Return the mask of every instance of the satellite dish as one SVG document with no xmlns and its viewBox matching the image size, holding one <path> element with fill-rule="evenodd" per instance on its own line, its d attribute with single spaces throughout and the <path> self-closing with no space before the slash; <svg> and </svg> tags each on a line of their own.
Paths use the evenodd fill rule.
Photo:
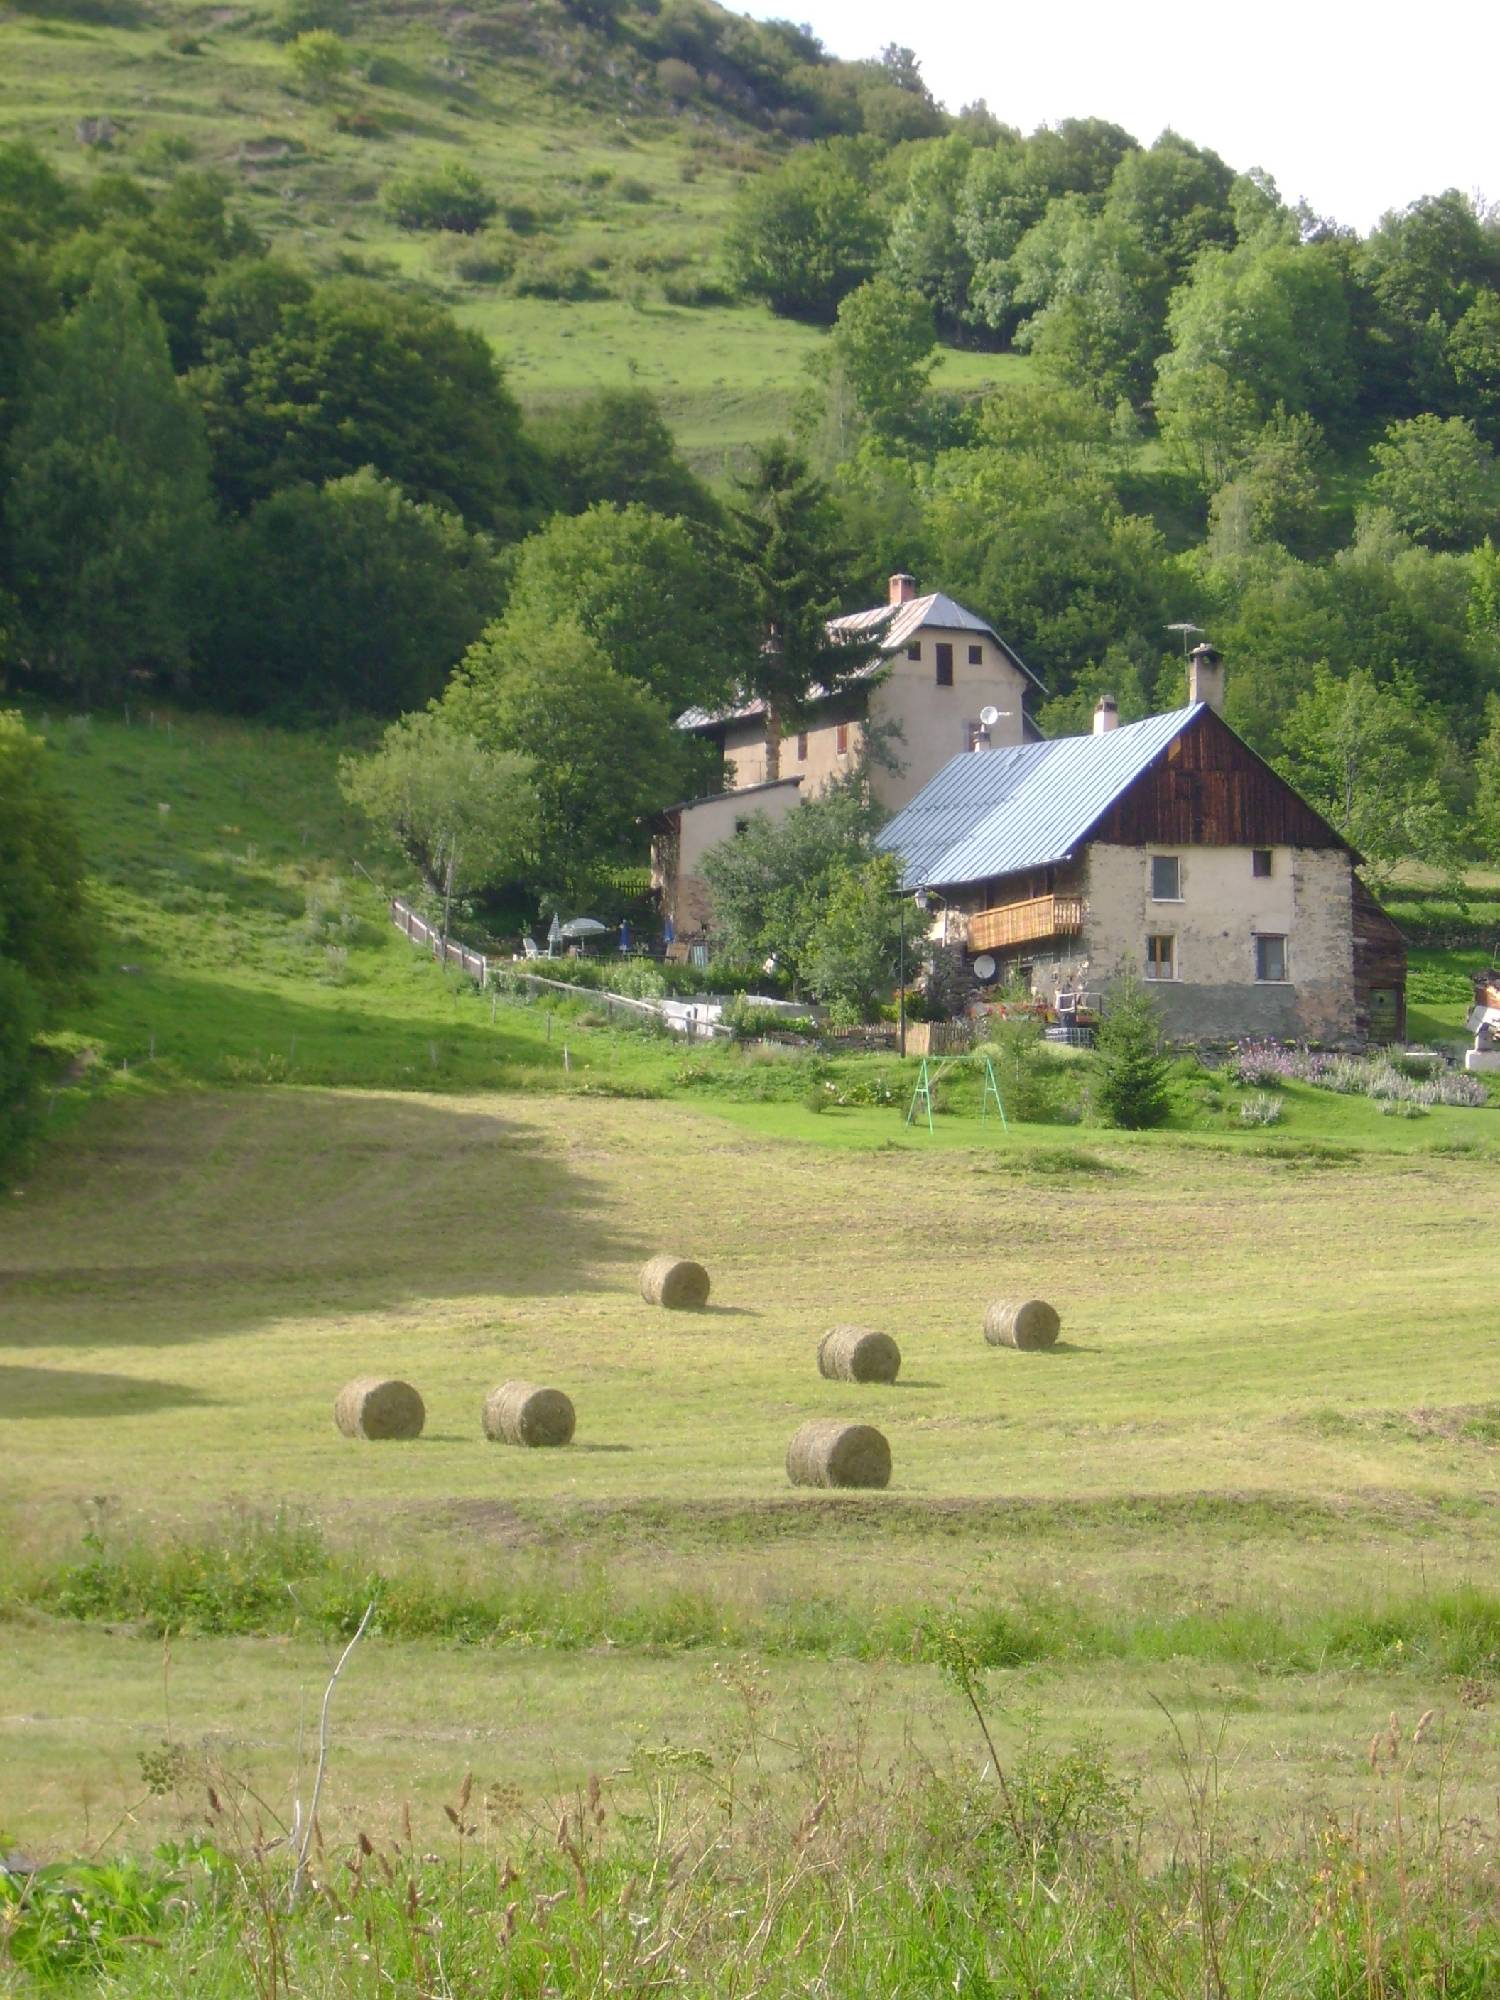
<svg viewBox="0 0 1500 2000">
<path fill-rule="evenodd" d="M 987 706 L 981 709 L 979 719 L 982 725 L 987 729 L 993 726 L 1000 718 L 1001 712 L 995 706 Z"/>
<path fill-rule="evenodd" d="M 989 954 L 982 954 L 974 960 L 974 972 L 977 979 L 983 983 L 987 983 L 995 979 L 997 968 L 995 959 Z"/>
</svg>

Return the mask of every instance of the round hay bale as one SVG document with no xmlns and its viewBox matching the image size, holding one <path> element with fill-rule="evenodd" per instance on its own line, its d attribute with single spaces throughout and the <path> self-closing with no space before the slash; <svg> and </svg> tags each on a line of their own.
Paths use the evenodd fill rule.
<svg viewBox="0 0 1500 2000">
<path fill-rule="evenodd" d="M 827 1379 L 866 1383 L 891 1383 L 896 1380 L 901 1364 L 900 1348 L 892 1337 L 880 1331 L 856 1325 L 838 1325 L 828 1331 L 819 1343 L 818 1364 L 820 1374 Z"/>
<path fill-rule="evenodd" d="M 1024 1350 L 1035 1350 L 1051 1347 L 1059 1339 L 1060 1319 L 1056 1309 L 1040 1299 L 1018 1300 L 996 1300 L 987 1307 L 983 1324 L 985 1338 L 990 1344 Z"/>
<path fill-rule="evenodd" d="M 653 1258 L 644 1265 L 640 1274 L 640 1292 L 645 1301 L 672 1310 L 700 1310 L 707 1304 L 710 1288 L 709 1275 L 700 1264 L 663 1254 Z"/>
<path fill-rule="evenodd" d="M 400 1380 L 368 1377 L 351 1380 L 338 1394 L 334 1408 L 336 1426 L 344 1436 L 369 1440 L 414 1439 L 421 1435 L 425 1421 L 425 1407 L 421 1395 L 411 1384 Z"/>
<path fill-rule="evenodd" d="M 799 1486 L 881 1488 L 888 1484 L 891 1471 L 891 1451 L 886 1437 L 871 1425 L 848 1423 L 836 1418 L 815 1418 L 803 1424 L 791 1439 L 785 1459 L 789 1482 Z"/>
<path fill-rule="evenodd" d="M 483 1433 L 492 1441 L 531 1447 L 564 1446 L 572 1440 L 576 1421 L 573 1403 L 564 1392 L 517 1379 L 497 1386 L 485 1398 L 482 1413 Z"/>
</svg>

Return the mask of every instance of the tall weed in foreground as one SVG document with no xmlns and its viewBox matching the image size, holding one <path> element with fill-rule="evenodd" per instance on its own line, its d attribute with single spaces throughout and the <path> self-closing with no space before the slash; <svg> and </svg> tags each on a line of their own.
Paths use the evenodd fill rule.
<svg viewBox="0 0 1500 2000">
<path fill-rule="evenodd" d="M 1179 1772 L 1165 1803 L 1151 1814 L 1095 1745 L 1046 1746 L 1035 1727 L 992 1721 L 974 1680 L 975 1755 L 874 1762 L 856 1713 L 845 1735 L 771 1739 L 762 1673 L 730 1663 L 718 1672 L 740 1696 L 740 1724 L 712 1749 L 644 1740 L 624 1768 L 539 1803 L 465 1775 L 437 1820 L 411 1813 L 336 1844 L 314 1827 L 304 1895 L 291 1894 L 296 1828 L 233 1772 L 205 1765 L 175 1773 L 183 1811 L 199 1823 L 195 1838 L 138 1862 L 80 1862 L 0 1872 L 0 1952 L 20 1991 L 155 2000 L 353 2000 L 386 1993 L 487 2000 L 650 1994 L 887 2000 L 947 1993 L 1015 2000 L 1488 2000 L 1500 1950 L 1493 1826 L 1457 1821 L 1445 1801 L 1450 1765 L 1463 1749 L 1430 1715 L 1386 1729 L 1369 1750 L 1368 1795 L 1357 1813 L 1313 1816 L 1268 1845 L 1236 1826 L 1225 1775 L 1233 1761 L 1219 1732 L 1163 1716 Z"/>
</svg>

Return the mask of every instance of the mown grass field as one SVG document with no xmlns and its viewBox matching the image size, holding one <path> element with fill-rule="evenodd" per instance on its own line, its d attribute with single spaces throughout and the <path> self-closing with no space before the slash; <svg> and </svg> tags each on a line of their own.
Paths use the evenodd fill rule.
<svg viewBox="0 0 1500 2000">
<path fill-rule="evenodd" d="M 1500 1768 L 1496 1502 L 1500 1396 L 1488 1323 L 1495 1282 L 1493 1110 L 1383 1119 L 1371 1103 L 1290 1087 L 1280 1127 L 1245 1130 L 1221 1089 L 1184 1080 L 1171 1130 L 1138 1138 L 1079 1126 L 982 1127 L 964 1086 L 929 1138 L 889 1105 L 813 1113 L 776 1058 L 702 1053 L 607 1027 L 595 1007 L 490 1001 L 441 974 L 382 919 L 394 866 L 343 813 L 330 780 L 341 745 L 162 713 L 46 722 L 89 848 L 106 935 L 101 969 L 68 1026 L 47 1146 L 0 1208 L 0 1639 L 8 1662 L 0 1830 L 48 1853 L 201 1831 L 210 1776 L 247 1781 L 280 1813 L 307 1783 L 321 1685 L 365 1602 L 379 1607 L 338 1698 L 335 1762 L 320 1813 L 329 1831 L 397 1826 L 406 1800 L 431 1839 L 466 1770 L 531 1813 L 596 1770 L 722 1771 L 750 1713 L 766 1782 L 792 1796 L 833 1752 L 976 1770 L 971 1725 L 938 1671 L 939 1631 L 958 1630 L 981 1663 L 1001 1754 L 1094 1739 L 1167 1843 L 1179 1726 L 1221 1760 L 1225 1810 L 1250 1837 L 1371 1802 L 1370 1734 L 1437 1710 L 1448 1794 L 1482 1819 Z M 871 1496 L 793 1493 L 781 1457 L 804 1415 L 876 1413 L 896 1456 L 891 1490 Z M 330 1401 L 343 1379 L 370 1368 L 409 1375 L 428 1398 L 428 1432 L 414 1446 L 360 1447 L 335 1436 Z M 482 1442 L 480 1396 L 516 1372 L 566 1386 L 580 1415 L 569 1451 L 527 1454 Z M 851 1390 L 816 1376 L 816 1338 L 842 1318 L 888 1325 L 906 1355 L 894 1390 Z M 1064 1344 L 1038 1357 L 987 1348 L 978 1331 L 983 1303 L 1010 1291 L 1050 1295 L 1064 1311 Z M 715 1275 L 711 1311 L 678 1319 L 639 1301 L 634 1273 L 663 1244 L 703 1257 Z M 148 1789 L 164 1738 L 175 1748 L 170 1782 Z M 883 1059 L 851 1058 L 834 1076 L 868 1077 Z"/>
<path fill-rule="evenodd" d="M 1307 1791 L 1349 1775 L 1355 1746 L 1328 1739 L 1335 1715 L 1457 1700 L 1456 1683 L 1420 1651 L 1403 1677 L 1401 1633 L 1326 1672 L 1275 1658 L 1277 1621 L 1293 1636 L 1329 1604 L 1355 1623 L 1493 1574 L 1500 1409 L 1485 1311 L 1497 1274 L 1487 1229 L 1494 1170 L 1444 1155 L 1359 1156 L 1311 1171 L 1280 1159 L 1211 1160 L 1192 1144 L 1121 1148 L 1110 1172 L 1067 1172 L 986 1150 L 838 1152 L 745 1133 L 681 1104 L 258 1090 L 99 1108 L 51 1152 L 4 1215 L 5 1408 L 12 1578 L 47 1569 L 90 1519 L 113 1548 L 283 1506 L 323 1523 L 334 1547 L 441 1597 L 499 1583 L 524 1628 L 484 1655 L 491 1696 L 525 1709 L 540 1646 L 582 1691 L 605 1659 L 612 1700 L 584 1699 L 575 1729 L 524 1735 L 507 1762 L 540 1785 L 623 1755 L 642 1726 L 677 1740 L 719 1646 L 797 1664 L 779 1699 L 834 1713 L 853 1677 L 896 1737 L 905 1703 L 942 1716 L 931 1675 L 885 1661 L 818 1671 L 802 1656 L 854 1652 L 861 1624 L 889 1651 L 933 1609 L 1043 1620 L 1010 1690 L 1064 1729 L 1111 1702 L 1086 1663 L 1099 1652 L 1104 1688 L 1270 1714 L 1240 1744 L 1263 1802 L 1282 1733 L 1292 1727 Z M 39 1734 L 24 1698 L 7 1724 L 22 1768 L 47 1767 L 39 1831 L 57 1832 L 83 1793 L 125 1796 L 140 1747 L 161 1733 L 160 1640 L 31 1614 L 18 1638 L 40 1689 L 79 1688 Z M 327 1649 L 292 1621 L 280 1638 L 174 1640 L 174 1726 L 194 1743 L 244 1743 L 268 1778 L 301 1726 L 285 1699 L 290 1660 L 311 1688 Z M 370 1641 L 371 1701 L 351 1719 L 351 1773 L 382 1766 L 386 1708 L 416 1676 L 438 1689 L 362 1810 L 393 1810 L 403 1791 L 451 1782 L 454 1719 L 477 1670 L 440 1629 L 430 1642 Z M 875 1499 L 790 1493 L 780 1457 L 803 1416 L 875 1415 L 896 1454 L 891 1491 Z M 578 1442 L 565 1453 L 523 1453 L 484 1444 L 476 1415 L 485 1389 L 514 1373 L 566 1385 L 580 1410 Z M 412 1446 L 357 1447 L 333 1434 L 330 1400 L 345 1377 L 369 1369 L 406 1374 L 428 1397 L 428 1433 Z M 904 1380 L 888 1392 L 823 1383 L 812 1362 L 818 1333 L 848 1316 L 898 1331 Z M 984 1300 L 1012 1290 L 1054 1296 L 1066 1314 L 1065 1344 L 1038 1358 L 986 1348 L 977 1329 Z M 668 1318 L 633 1295 L 637 1263 L 663 1240 L 705 1256 L 717 1280 L 708 1314 Z M 100 1761 L 103 1718 L 131 1716 Z M 1147 1769 L 1163 1742 L 1129 1752 Z"/>
</svg>

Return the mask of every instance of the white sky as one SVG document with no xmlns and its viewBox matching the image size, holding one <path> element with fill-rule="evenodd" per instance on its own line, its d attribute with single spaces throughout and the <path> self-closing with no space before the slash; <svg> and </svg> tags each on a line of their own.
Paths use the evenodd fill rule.
<svg viewBox="0 0 1500 2000">
<path fill-rule="evenodd" d="M 1500 5 L 1494 0 L 1450 0 L 1433 7 L 1392 6 L 1389 0 L 1271 0 L 1230 8 L 1211 0 L 1038 0 L 1009 6 L 992 0 L 932 0 L 915 7 L 890 0 L 788 0 L 782 8 L 752 0 L 748 12 L 806 21 L 834 55 L 870 57 L 891 41 L 914 48 L 932 93 L 952 109 L 982 96 L 1000 119 L 1026 130 L 1070 116 L 1098 116 L 1118 122 L 1147 145 L 1166 124 L 1220 153 L 1236 170 L 1265 167 L 1291 203 L 1305 196 L 1315 209 L 1366 232 L 1384 211 L 1450 186 L 1500 202 Z"/>
</svg>

